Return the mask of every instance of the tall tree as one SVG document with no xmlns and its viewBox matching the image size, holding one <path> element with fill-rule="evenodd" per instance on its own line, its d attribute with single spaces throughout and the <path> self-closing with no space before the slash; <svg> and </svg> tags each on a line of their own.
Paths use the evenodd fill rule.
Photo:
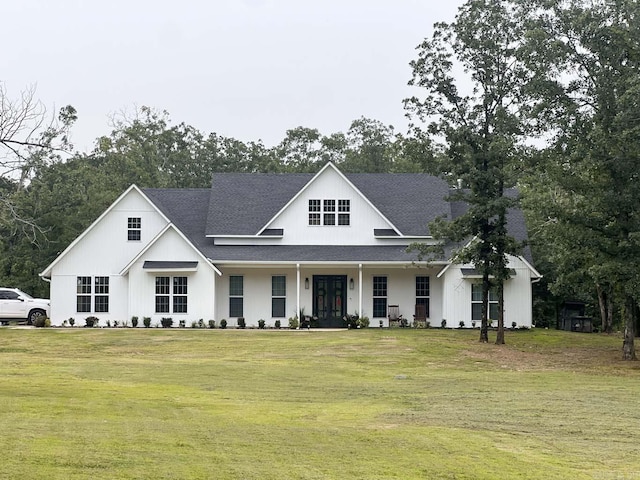
<svg viewBox="0 0 640 480">
<path fill-rule="evenodd" d="M 534 82 L 544 103 L 541 110 L 553 136 L 551 153 L 560 159 L 548 177 L 550 181 L 545 188 L 553 212 L 546 227 L 551 231 L 571 232 L 574 243 L 569 245 L 565 236 L 551 235 L 558 241 L 552 245 L 556 257 L 579 263 L 580 268 L 606 296 L 619 291 L 625 317 L 625 333 L 623 343 L 623 359 L 636 359 L 634 341 L 637 304 L 640 299 L 640 232 L 638 173 L 640 166 L 640 103 L 640 4 L 633 0 L 533 0 L 527 5 L 531 13 L 528 64 L 537 75 Z"/>
<path fill-rule="evenodd" d="M 26 238 L 34 239 L 41 230 L 29 215 L 19 215 L 13 199 L 15 193 L 26 186 L 31 178 L 35 169 L 44 164 L 59 160 L 57 153 L 71 148 L 67 131 L 76 119 L 76 110 L 69 105 L 59 110 L 58 117 L 48 115 L 45 106 L 35 98 L 35 88 L 29 88 L 23 91 L 18 99 L 11 98 L 7 93 L 4 84 L 0 81 L 0 177 L 5 185 L 0 190 L 0 225 L 11 230 L 19 230 Z"/>
<path fill-rule="evenodd" d="M 499 302 L 497 343 L 504 343 L 504 329 L 502 284 L 509 277 L 506 254 L 516 252 L 515 242 L 506 233 L 506 214 L 516 199 L 506 194 L 506 189 L 514 183 L 509 173 L 522 138 L 526 117 L 525 88 L 529 79 L 529 73 L 518 60 L 518 50 L 523 39 L 522 23 L 506 3 L 487 0 L 470 0 L 461 7 L 454 23 L 436 23 L 433 35 L 418 47 L 418 59 L 412 62 L 413 76 L 409 84 L 425 90 L 422 97 L 415 96 L 404 101 L 407 110 L 416 120 L 428 121 L 427 132 L 444 141 L 446 154 L 440 165 L 450 178 L 460 180 L 465 188 L 457 189 L 451 199 L 465 201 L 469 207 L 465 214 L 451 221 L 440 220 L 431 226 L 437 237 L 457 242 L 474 238 L 454 254 L 459 262 L 473 262 L 482 274 L 482 316 L 480 341 L 488 342 L 488 293 L 494 284 L 498 287 Z"/>
</svg>

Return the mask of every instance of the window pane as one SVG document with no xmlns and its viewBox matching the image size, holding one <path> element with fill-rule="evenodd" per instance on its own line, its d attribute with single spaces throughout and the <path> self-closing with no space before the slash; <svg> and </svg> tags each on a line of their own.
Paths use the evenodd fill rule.
<svg viewBox="0 0 640 480">
<path fill-rule="evenodd" d="M 159 295 L 167 295 L 170 293 L 169 284 L 169 277 L 156 277 L 156 294 Z"/>
<path fill-rule="evenodd" d="M 185 295 L 188 293 L 187 290 L 187 277 L 174 277 L 173 280 L 173 294 L 176 295 Z"/>
<path fill-rule="evenodd" d="M 482 285 L 480 284 L 472 284 L 472 301 L 478 302 L 482 302 Z"/>
<path fill-rule="evenodd" d="M 272 317 L 279 317 L 284 318 L 286 315 L 286 298 L 272 298 Z"/>
<path fill-rule="evenodd" d="M 425 307 L 425 312 L 427 317 L 431 316 L 430 315 L 430 302 L 429 298 L 417 298 L 416 301 L 416 305 L 424 305 Z"/>
<path fill-rule="evenodd" d="M 95 300 L 95 312 L 101 312 L 101 313 L 110 311 L 109 310 L 109 297 L 107 296 L 99 295 L 101 296 L 96 295 Z"/>
<path fill-rule="evenodd" d="M 243 276 L 230 276 L 230 296 L 243 296 Z"/>
<path fill-rule="evenodd" d="M 373 296 L 376 297 L 383 296 L 387 297 L 387 277 L 383 277 L 373 277 Z"/>
<path fill-rule="evenodd" d="M 286 276 L 272 276 L 272 296 L 277 297 L 281 297 L 286 296 Z"/>
<path fill-rule="evenodd" d="M 243 297 L 233 297 L 228 300 L 230 300 L 229 317 L 243 317 Z"/>
<path fill-rule="evenodd" d="M 95 277 L 95 293 L 98 294 L 108 294 L 109 292 L 109 277 Z"/>
<path fill-rule="evenodd" d="M 91 292 L 91 277 L 89 276 L 80 276 L 82 277 L 77 277 L 77 293 L 80 294 L 90 294 Z"/>
<path fill-rule="evenodd" d="M 387 298 L 373 298 L 373 317 L 387 317 Z"/>
<path fill-rule="evenodd" d="M 156 295 L 155 308 L 155 312 L 158 313 L 169 313 L 169 296 L 161 295 L 157 296 Z"/>
<path fill-rule="evenodd" d="M 324 200 L 324 204 L 323 202 L 325 212 L 335 212 L 335 200 Z"/>
<path fill-rule="evenodd" d="M 342 214 L 342 213 L 338 215 L 338 224 L 341 225 L 350 225 L 350 214 Z"/>
<path fill-rule="evenodd" d="M 482 317 L 482 304 L 480 303 L 473 303 L 472 306 L 472 320 L 481 321 Z"/>
<path fill-rule="evenodd" d="M 320 219 L 321 218 L 319 213 L 310 213 L 309 216 L 309 225 L 319 225 L 321 224 Z"/>
<path fill-rule="evenodd" d="M 179 295 L 173 297 L 173 313 L 187 313 L 187 296 Z"/>
<path fill-rule="evenodd" d="M 350 200 L 339 200 L 338 203 L 338 211 L 341 212 L 350 212 Z"/>
<path fill-rule="evenodd" d="M 314 200 L 309 200 L 309 212 L 320 212 L 320 202 L 319 198 L 318 200 L 312 199 Z"/>
<path fill-rule="evenodd" d="M 76 309 L 78 313 L 86 312 L 90 312 L 91 310 L 91 296 L 78 296 L 77 299 L 77 309 Z"/>
<path fill-rule="evenodd" d="M 498 304 L 496 303 L 490 303 L 489 306 L 489 319 L 494 320 L 498 320 Z"/>
<path fill-rule="evenodd" d="M 325 213 L 324 216 L 324 225 L 335 225 L 335 214 L 331 214 Z"/>
<path fill-rule="evenodd" d="M 420 276 L 416 278 L 416 297 L 429 297 L 429 276 Z"/>
</svg>

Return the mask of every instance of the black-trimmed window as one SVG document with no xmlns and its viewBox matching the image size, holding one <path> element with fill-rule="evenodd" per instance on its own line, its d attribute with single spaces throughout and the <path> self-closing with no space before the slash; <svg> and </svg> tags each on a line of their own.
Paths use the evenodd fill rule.
<svg viewBox="0 0 640 480">
<path fill-rule="evenodd" d="M 77 276 L 77 304 L 76 311 L 79 313 L 86 313 L 91 312 L 92 276 Z"/>
<path fill-rule="evenodd" d="M 472 316 L 472 320 L 477 321 L 481 321 L 482 317 L 482 283 L 474 283 L 472 286 L 472 296 L 471 300 Z M 498 320 L 498 302 L 496 288 L 491 288 L 489 291 L 489 305 L 488 320 Z"/>
<path fill-rule="evenodd" d="M 170 276 L 157 276 L 155 279 L 155 313 L 187 313 L 188 301 L 188 277 L 184 276 L 168 277 Z"/>
<path fill-rule="evenodd" d="M 387 276 L 373 276 L 373 318 L 383 318 L 387 316 Z"/>
<path fill-rule="evenodd" d="M 286 276 L 282 275 L 274 275 L 272 278 L 272 318 L 282 318 L 286 317 Z"/>
<path fill-rule="evenodd" d="M 188 291 L 187 284 L 187 276 L 180 276 L 178 277 L 173 277 L 173 313 L 187 313 L 187 295 Z"/>
<path fill-rule="evenodd" d="M 96 276 L 94 279 L 94 312 L 99 313 L 104 313 L 109 312 L 109 276 Z"/>
<path fill-rule="evenodd" d="M 160 276 L 155 278 L 155 313 L 170 313 L 170 277 L 166 276 Z"/>
<path fill-rule="evenodd" d="M 309 225 L 321 225 L 321 201 L 318 199 L 309 199 Z"/>
<path fill-rule="evenodd" d="M 141 241 L 141 217 L 128 217 L 128 241 Z"/>
<path fill-rule="evenodd" d="M 338 225 L 345 226 L 350 225 L 350 200 L 347 199 L 343 200 L 338 200 Z"/>
<path fill-rule="evenodd" d="M 430 315 L 430 280 L 428 276 L 416 276 L 415 295 L 415 299 L 416 305 L 425 305 L 425 310 L 426 316 L 429 317 Z"/>
<path fill-rule="evenodd" d="M 336 226 L 334 225 L 346 226 L 350 226 L 350 200 L 346 199 L 337 200 L 333 199 L 310 199 L 309 202 L 308 224 L 314 226 Z"/>
<path fill-rule="evenodd" d="M 233 275 L 229 277 L 229 317 L 243 317 L 243 297 L 244 293 L 243 276 L 237 275 Z"/>
</svg>

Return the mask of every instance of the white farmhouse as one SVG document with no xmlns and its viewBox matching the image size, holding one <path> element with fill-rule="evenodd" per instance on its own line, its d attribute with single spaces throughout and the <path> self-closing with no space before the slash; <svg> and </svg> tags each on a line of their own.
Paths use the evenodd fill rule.
<svg viewBox="0 0 640 480">
<path fill-rule="evenodd" d="M 462 321 L 467 328 L 480 318 L 479 277 L 472 265 L 459 265 L 446 260 L 429 264 L 418 261 L 415 253 L 407 253 L 407 246 L 414 242 L 434 243 L 427 224 L 438 216 L 453 218 L 460 213 L 460 205 L 444 200 L 450 189 L 443 180 L 424 174 L 344 174 L 330 162 L 318 174 L 215 174 L 210 189 L 141 189 L 132 185 L 40 275 L 51 284 L 51 322 L 56 325 L 73 316 L 78 322 L 91 315 L 99 318 L 103 326 L 108 321 L 129 321 L 132 316 L 151 318 L 154 325 L 166 316 L 190 326 L 193 321 L 226 319 L 231 328 L 243 317 L 247 326 L 256 326 L 261 318 L 271 327 L 277 319 L 286 327 L 288 318 L 302 313 L 313 318 L 312 327 L 342 327 L 345 314 L 369 316 L 372 327 L 389 326 L 389 315 L 401 315 L 411 323 L 416 313 L 435 326 L 458 327 Z M 513 276 L 505 284 L 505 325 L 532 326 L 532 283 L 540 278 L 526 249 L 524 256 L 508 257 Z M 508 220 L 510 234 L 521 240 L 527 236 L 521 211 L 511 211 Z M 492 318 L 496 316 L 496 299 L 491 295 Z"/>
</svg>

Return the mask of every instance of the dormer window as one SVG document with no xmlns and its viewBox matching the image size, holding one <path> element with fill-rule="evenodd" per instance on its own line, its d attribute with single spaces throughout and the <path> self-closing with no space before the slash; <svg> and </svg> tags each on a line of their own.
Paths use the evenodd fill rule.
<svg viewBox="0 0 640 480">
<path fill-rule="evenodd" d="M 311 199 L 309 202 L 309 225 L 318 225 L 333 226 L 337 225 L 346 226 L 350 225 L 350 200 L 343 199 L 343 200 L 326 199 L 322 201 L 318 199 Z"/>
<path fill-rule="evenodd" d="M 128 217 L 128 241 L 141 241 L 141 217 Z"/>
</svg>

